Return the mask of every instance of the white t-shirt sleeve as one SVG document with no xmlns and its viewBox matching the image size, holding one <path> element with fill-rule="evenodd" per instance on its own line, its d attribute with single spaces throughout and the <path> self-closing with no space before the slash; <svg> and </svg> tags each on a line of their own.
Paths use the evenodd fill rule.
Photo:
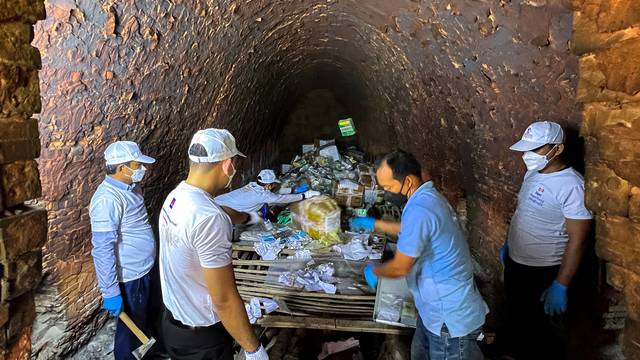
<svg viewBox="0 0 640 360">
<path fill-rule="evenodd" d="M 269 191 L 268 193 L 263 196 L 264 202 L 271 205 L 286 204 L 297 202 L 303 200 L 302 194 L 277 194 Z"/>
<path fill-rule="evenodd" d="M 585 207 L 585 193 L 583 184 L 577 184 L 568 188 L 560 194 L 561 198 L 560 200 L 562 208 L 562 212 L 565 218 L 570 219 L 581 220 L 592 219 L 593 217 L 591 212 Z"/>
<path fill-rule="evenodd" d="M 201 266 L 207 268 L 216 268 L 223 267 L 231 263 L 231 227 L 228 220 L 222 214 L 215 214 L 206 218 L 195 227 L 192 233 L 192 243 L 196 251 Z"/>
<path fill-rule="evenodd" d="M 119 230 L 122 217 L 124 211 L 122 203 L 113 197 L 105 196 L 100 196 L 91 200 L 89 212 L 92 232 L 107 232 Z"/>
</svg>

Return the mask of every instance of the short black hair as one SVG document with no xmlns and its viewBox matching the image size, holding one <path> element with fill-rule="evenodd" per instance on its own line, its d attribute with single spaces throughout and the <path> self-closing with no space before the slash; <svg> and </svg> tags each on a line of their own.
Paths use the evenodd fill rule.
<svg viewBox="0 0 640 360">
<path fill-rule="evenodd" d="M 114 175 L 117 171 L 118 167 L 121 165 L 130 166 L 131 162 L 124 162 L 126 163 L 114 164 L 106 165 L 105 167 L 105 171 L 107 175 Z"/>
<path fill-rule="evenodd" d="M 190 146 L 188 151 L 189 155 L 200 157 L 208 157 L 209 155 L 206 148 L 201 144 L 195 143 Z M 220 162 L 208 163 L 201 163 L 195 162 L 190 160 L 189 163 L 191 168 L 197 168 L 201 170 L 209 170 Z"/>
<path fill-rule="evenodd" d="M 399 149 L 397 149 L 383 156 L 378 162 L 377 167 L 379 168 L 384 162 L 388 165 L 392 171 L 393 178 L 401 182 L 408 176 L 413 175 L 421 179 L 422 169 L 420 164 L 417 160 L 414 155 L 406 151 Z"/>
</svg>

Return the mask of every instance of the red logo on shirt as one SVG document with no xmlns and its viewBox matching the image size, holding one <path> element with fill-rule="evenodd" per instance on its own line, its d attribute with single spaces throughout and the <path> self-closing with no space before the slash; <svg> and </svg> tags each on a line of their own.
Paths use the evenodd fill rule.
<svg viewBox="0 0 640 360">
<path fill-rule="evenodd" d="M 544 191 L 544 186 L 543 188 L 542 186 L 538 188 L 538 192 L 543 193 Z"/>
</svg>

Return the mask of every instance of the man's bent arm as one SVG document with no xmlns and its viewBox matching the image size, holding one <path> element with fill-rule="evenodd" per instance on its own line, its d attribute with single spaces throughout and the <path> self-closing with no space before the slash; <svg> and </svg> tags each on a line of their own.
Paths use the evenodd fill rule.
<svg viewBox="0 0 640 360">
<path fill-rule="evenodd" d="M 561 266 L 556 280 L 563 285 L 568 286 L 577 271 L 587 243 L 587 238 L 589 234 L 591 226 L 591 220 L 586 220 L 566 219 L 566 226 L 569 239 L 565 252 L 563 256 Z"/>
<path fill-rule="evenodd" d="M 242 224 L 249 220 L 249 216 L 248 214 L 244 212 L 240 212 L 226 206 L 221 206 L 221 207 L 229 217 L 230 217 L 233 224 Z"/>
<path fill-rule="evenodd" d="M 401 226 L 401 222 L 388 221 L 380 220 L 376 220 L 374 225 L 375 229 L 376 232 L 380 232 L 386 234 L 396 236 L 399 234 Z"/>
<path fill-rule="evenodd" d="M 398 278 L 406 276 L 410 271 L 415 261 L 415 258 L 406 255 L 397 250 L 392 260 L 386 262 L 380 266 L 374 267 L 373 271 L 376 276 L 390 278 Z"/>
<path fill-rule="evenodd" d="M 217 314 L 225 328 L 229 333 L 240 345 L 245 351 L 252 352 L 258 349 L 259 343 L 249 322 L 245 307 L 236 287 L 234 274 L 232 265 L 230 264 L 223 267 L 217 268 L 202 268 L 205 280 Z"/>
</svg>

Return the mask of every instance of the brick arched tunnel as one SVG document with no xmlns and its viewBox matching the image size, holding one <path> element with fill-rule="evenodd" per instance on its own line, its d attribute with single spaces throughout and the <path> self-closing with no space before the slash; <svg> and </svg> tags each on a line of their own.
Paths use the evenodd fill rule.
<svg viewBox="0 0 640 360">
<path fill-rule="evenodd" d="M 640 94 L 640 8 L 635 0 L 445 1 L 210 1 L 110 1 L 64 0 L 34 1 L 8 0 L 0 10 L 0 163 L 3 241 L 22 242 L 18 250 L 3 252 L 3 271 L 0 344 L 15 358 L 32 348 L 37 359 L 64 358 L 88 341 L 104 323 L 91 255 L 90 229 L 87 207 L 93 191 L 103 178 L 102 153 L 108 142 L 125 139 L 136 141 L 161 164 L 151 170 L 144 186 L 149 214 L 156 219 L 163 196 L 186 175 L 185 150 L 194 131 L 206 127 L 228 128 L 237 138 L 240 149 L 248 155 L 241 168 L 243 182 L 260 168 L 288 158 L 303 144 L 319 136 L 335 136 L 335 121 L 344 114 L 354 118 L 362 148 L 375 155 L 399 146 L 414 153 L 453 205 L 464 214 L 479 285 L 492 310 L 487 326 L 491 330 L 499 326 L 503 271 L 496 254 L 504 239 L 524 168 L 519 157 L 507 150 L 528 124 L 539 119 L 555 119 L 567 129 L 572 164 L 586 173 L 588 206 L 596 213 L 596 250 L 603 261 L 591 261 L 592 305 L 603 311 L 590 317 L 619 316 L 608 308 L 626 309 L 627 319 L 621 342 L 629 360 L 640 355 L 640 268 L 637 261 L 640 251 Z M 48 233 L 42 252 L 42 282 L 38 271 L 45 213 L 38 208 L 46 209 Z"/>
</svg>

